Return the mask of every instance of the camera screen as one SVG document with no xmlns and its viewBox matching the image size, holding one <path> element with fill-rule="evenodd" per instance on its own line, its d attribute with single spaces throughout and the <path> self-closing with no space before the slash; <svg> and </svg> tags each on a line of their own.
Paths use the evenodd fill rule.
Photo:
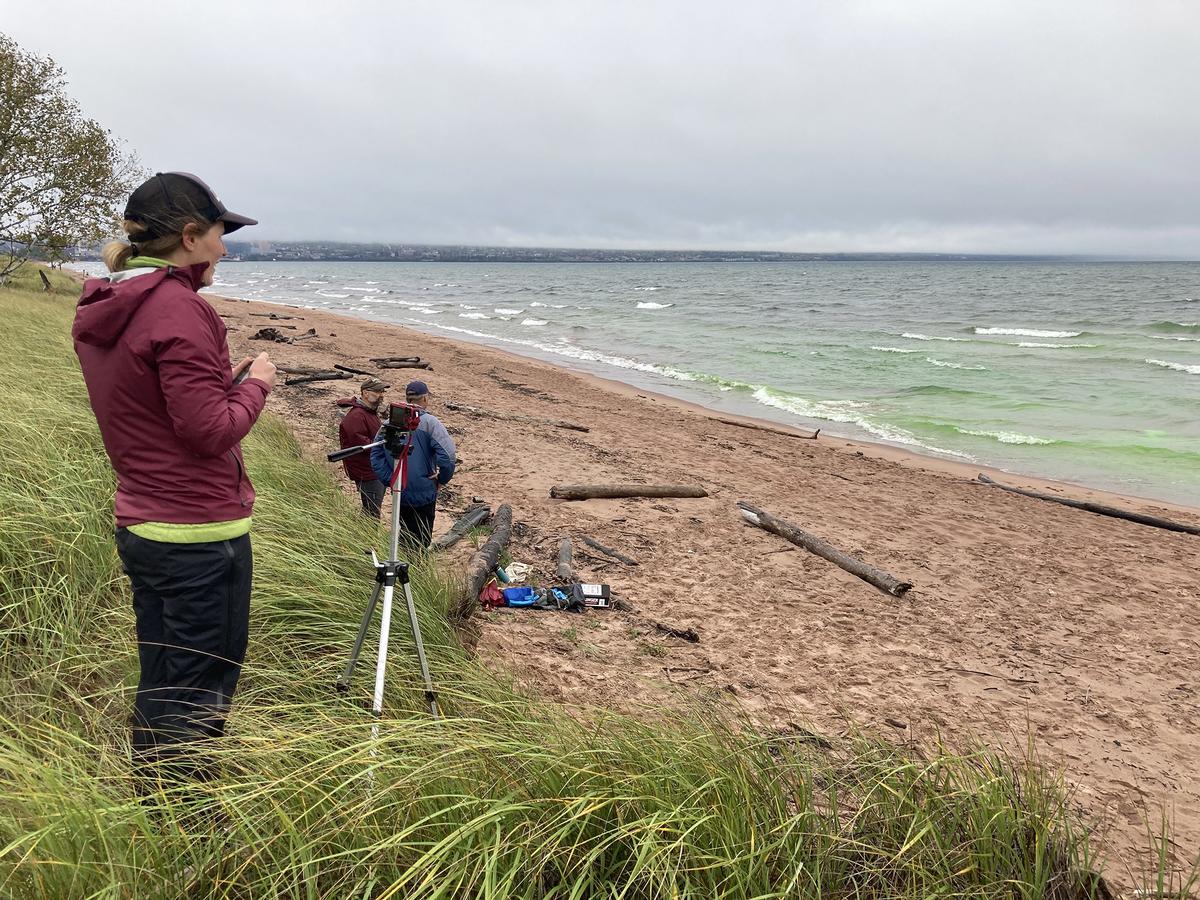
<svg viewBox="0 0 1200 900">
<path fill-rule="evenodd" d="M 419 411 L 416 407 L 402 403 L 390 404 L 388 424 L 393 427 L 405 430 L 412 430 L 416 428 L 419 421 Z"/>
</svg>

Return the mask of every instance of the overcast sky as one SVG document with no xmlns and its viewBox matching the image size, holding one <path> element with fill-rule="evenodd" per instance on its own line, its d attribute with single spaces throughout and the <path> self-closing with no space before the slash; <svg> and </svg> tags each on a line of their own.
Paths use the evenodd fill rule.
<svg viewBox="0 0 1200 900">
<path fill-rule="evenodd" d="M 125 140 L 150 170 L 193 170 L 211 183 L 229 207 L 262 220 L 238 237 L 609 247 L 736 248 L 830 251 L 946 251 L 1132 254 L 1200 258 L 1200 3 L 1193 0 L 868 0 L 561 2 L 296 2 L 113 3 L 0 0 L 0 28 L 29 50 L 55 57 L 85 112 Z"/>
</svg>

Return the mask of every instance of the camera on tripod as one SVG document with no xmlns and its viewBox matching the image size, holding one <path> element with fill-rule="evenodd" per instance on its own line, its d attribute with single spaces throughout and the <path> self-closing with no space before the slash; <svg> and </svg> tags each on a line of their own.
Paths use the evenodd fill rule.
<svg viewBox="0 0 1200 900">
<path fill-rule="evenodd" d="M 385 447 L 395 457 L 401 456 L 410 445 L 410 436 L 419 426 L 420 407 L 406 403 L 392 403 L 389 407 L 387 420 L 383 428 L 383 439 Z"/>
</svg>

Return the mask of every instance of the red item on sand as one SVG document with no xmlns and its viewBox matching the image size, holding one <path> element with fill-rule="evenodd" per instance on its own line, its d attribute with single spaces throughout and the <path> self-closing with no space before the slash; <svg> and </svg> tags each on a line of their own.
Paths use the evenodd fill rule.
<svg viewBox="0 0 1200 900">
<path fill-rule="evenodd" d="M 481 590 L 479 599 L 484 609 L 489 609 L 505 607 L 507 605 L 502 593 L 494 577 L 488 581 Z"/>
</svg>

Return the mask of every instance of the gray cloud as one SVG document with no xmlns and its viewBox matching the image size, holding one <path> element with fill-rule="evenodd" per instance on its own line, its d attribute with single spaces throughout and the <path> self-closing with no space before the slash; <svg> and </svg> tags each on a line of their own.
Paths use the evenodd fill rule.
<svg viewBox="0 0 1200 900">
<path fill-rule="evenodd" d="M 766 247 L 776 249 L 1124 253 L 1200 257 L 1200 116 L 1200 54 L 1195 53 L 1200 7 L 1184 0 L 1022 2 L 1018 0 L 868 2 L 710 3 L 695 2 L 576 4 L 522 2 L 429 4 L 252 2 L 132 7 L 127 17 L 95 4 L 43 2 L 6 8 L 0 26 L 26 47 L 56 57 L 86 111 L 126 139 L 150 167 L 194 170 L 214 184 L 230 206 L 260 217 L 259 237 L 651 247 Z"/>
</svg>

